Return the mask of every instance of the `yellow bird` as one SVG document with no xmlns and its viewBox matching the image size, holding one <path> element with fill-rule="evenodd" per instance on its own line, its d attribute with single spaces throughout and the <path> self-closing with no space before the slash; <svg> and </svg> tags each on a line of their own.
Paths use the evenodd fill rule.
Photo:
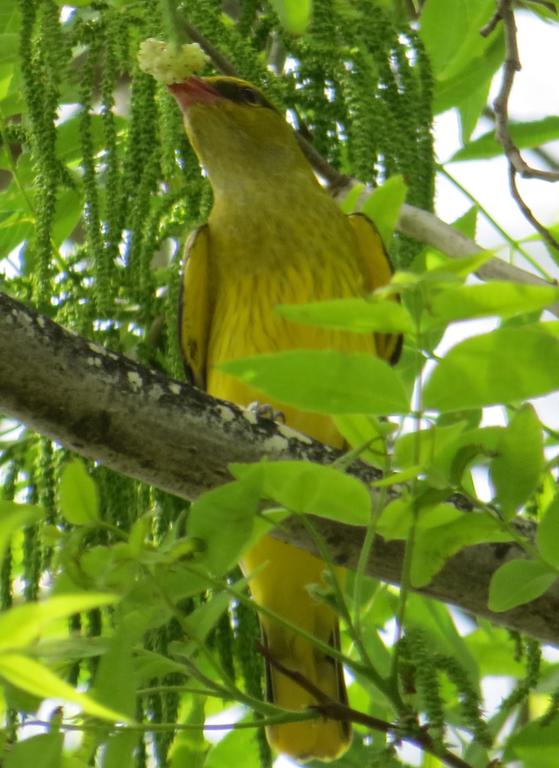
<svg viewBox="0 0 559 768">
<path fill-rule="evenodd" d="M 253 85 L 232 77 L 193 77 L 169 86 L 183 113 L 187 135 L 209 177 L 215 198 L 208 222 L 191 235 L 186 247 L 180 319 L 182 353 L 194 383 L 215 396 L 245 406 L 257 399 L 281 410 L 290 426 L 332 446 L 343 447 L 343 440 L 330 418 L 271 402 L 262 394 L 218 370 L 217 366 L 225 361 L 261 353 L 302 348 L 365 352 L 392 359 L 398 356 L 399 337 L 379 334 L 355 334 L 301 325 L 287 321 L 274 312 L 274 306 L 365 295 L 390 281 L 391 267 L 380 237 L 373 225 L 364 215 L 345 216 L 318 182 L 286 120 Z M 241 564 L 245 574 L 260 569 L 250 583 L 253 599 L 334 648 L 339 648 L 339 629 L 335 611 L 309 594 L 308 585 L 321 583 L 325 564 L 310 554 L 266 536 L 244 556 Z M 290 670 L 297 671 L 332 699 L 347 702 L 342 666 L 298 635 L 261 616 L 262 633 L 270 655 Z M 314 758 L 332 760 L 344 753 L 351 740 L 350 723 L 319 719 L 269 727 L 267 733 L 271 746 L 302 761 Z M 283 708 L 301 710 L 317 702 L 306 690 L 267 663 L 268 699 Z"/>
</svg>

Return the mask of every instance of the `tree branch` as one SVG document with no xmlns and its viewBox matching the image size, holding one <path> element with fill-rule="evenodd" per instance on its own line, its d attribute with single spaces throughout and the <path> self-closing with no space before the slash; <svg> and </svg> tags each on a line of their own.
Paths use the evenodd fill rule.
<svg viewBox="0 0 559 768">
<path fill-rule="evenodd" d="M 559 243 L 534 215 L 520 194 L 516 182 L 516 173 L 520 174 L 523 178 L 532 178 L 552 182 L 559 181 L 559 172 L 534 169 L 524 160 L 518 147 L 512 139 L 509 128 L 509 101 L 516 74 L 521 68 L 517 39 L 517 31 L 512 3 L 512 0 L 497 0 L 497 10 L 491 20 L 481 31 L 482 36 L 490 35 L 501 21 L 504 26 L 506 54 L 499 93 L 493 103 L 496 127 L 496 137 L 503 149 L 509 164 L 509 178 L 511 193 L 525 217 L 552 248 L 559 249 Z"/>
<path fill-rule="evenodd" d="M 275 459 L 303 459 L 325 464 L 331 463 L 339 453 L 270 420 L 255 421 L 254 416 L 231 404 L 217 400 L 184 383 L 169 379 L 164 375 L 104 349 L 68 331 L 11 298 L 0 293 L 0 408 L 4 413 L 86 457 L 99 461 L 118 472 L 157 486 L 187 500 L 229 480 L 229 463 L 256 461 L 265 456 Z M 502 614 L 493 614 L 487 607 L 488 586 L 492 573 L 507 560 L 524 556 L 518 545 L 498 543 L 468 547 L 450 560 L 423 593 L 550 643 L 559 643 L 559 587 L 554 587 L 537 600 Z M 359 528 L 316 519 L 316 525 L 331 550 L 333 561 L 354 569 L 360 553 L 363 531 Z M 366 570 L 370 576 L 397 584 L 400 579 L 404 550 L 403 542 L 385 542 L 378 537 Z M 305 527 L 294 518 L 276 535 L 306 549 L 315 551 L 315 544 Z M 379 474 L 358 462 L 351 468 L 366 484 Z M 524 535 L 534 533 L 531 525 L 518 522 Z"/>
</svg>

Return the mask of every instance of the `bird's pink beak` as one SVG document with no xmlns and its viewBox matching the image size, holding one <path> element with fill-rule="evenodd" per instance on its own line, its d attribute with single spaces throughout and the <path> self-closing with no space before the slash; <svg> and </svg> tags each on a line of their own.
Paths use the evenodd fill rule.
<svg viewBox="0 0 559 768">
<path fill-rule="evenodd" d="M 184 112 L 194 104 L 213 104 L 222 97 L 206 80 L 193 76 L 181 83 L 170 84 L 168 88 L 175 98 L 180 108 Z"/>
</svg>

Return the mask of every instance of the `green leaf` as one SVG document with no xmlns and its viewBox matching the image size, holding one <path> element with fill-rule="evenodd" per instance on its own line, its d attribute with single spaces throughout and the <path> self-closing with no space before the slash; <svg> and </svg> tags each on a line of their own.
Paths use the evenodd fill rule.
<svg viewBox="0 0 559 768">
<path fill-rule="evenodd" d="M 214 574 L 221 575 L 230 569 L 237 561 L 242 551 L 250 539 L 254 524 L 254 519 L 259 507 L 260 489 L 249 482 L 236 481 L 206 492 L 193 503 L 190 509 L 187 525 L 187 532 L 190 537 L 199 539 L 204 543 L 205 549 L 196 561 L 205 565 Z"/>
<path fill-rule="evenodd" d="M 503 628 L 494 626 L 487 621 L 481 620 L 478 628 L 468 634 L 465 639 L 468 647 L 474 658 L 482 676 L 495 675 L 521 678 L 525 672 L 521 658 L 515 658 L 511 652 L 513 647 L 510 633 Z"/>
<path fill-rule="evenodd" d="M 41 602 L 18 605 L 11 608 L 0 614 L 0 650 L 13 649 L 21 649 L 33 642 L 40 636 L 49 623 L 85 611 L 117 602 L 118 597 L 114 595 L 97 593 L 82 593 L 57 596 L 53 596 Z"/>
<path fill-rule="evenodd" d="M 0 562 L 2 561 L 7 547 L 14 532 L 28 525 L 38 521 L 42 518 L 44 513 L 42 508 L 34 505 L 22 504 L 5 500 L 0 500 Z"/>
<path fill-rule="evenodd" d="M 205 740 L 203 729 L 193 728 L 179 730 L 172 744 L 170 754 L 170 768 L 204 768 L 207 753 L 209 746 Z M 205 721 L 205 697 L 197 695 L 190 697 L 190 708 L 185 718 L 184 714 L 179 722 L 186 725 L 196 726 Z"/>
<path fill-rule="evenodd" d="M 230 469 L 234 476 L 242 478 L 248 477 L 260 485 L 262 497 L 273 501 L 291 511 L 306 514 L 311 514 L 337 521 L 355 525 L 369 525 L 371 517 L 371 499 L 366 486 L 360 481 L 331 467 L 300 461 L 281 461 L 277 462 L 262 462 L 258 464 L 232 464 Z"/>
<path fill-rule="evenodd" d="M 81 193 L 75 189 L 67 189 L 60 192 L 57 198 L 57 208 L 56 217 L 53 223 L 53 240 L 58 245 L 71 236 L 79 222 L 83 211 L 83 197 Z"/>
<path fill-rule="evenodd" d="M 62 759 L 63 739 L 63 733 L 50 732 L 30 737 L 11 745 L 9 751 L 6 751 L 3 762 L 4 768 L 48 768 L 60 768 Z"/>
<path fill-rule="evenodd" d="M 557 768 L 557 756 L 559 752 L 559 720 L 556 718 L 546 726 L 537 721 L 530 723 L 522 728 L 516 727 L 508 740 L 505 759 L 512 762 L 518 760 L 523 767 L 530 768 Z"/>
<path fill-rule="evenodd" d="M 436 75 L 453 72 L 452 65 L 454 65 L 454 70 L 463 68 L 475 55 L 479 55 L 488 44 L 486 40 L 479 35 L 479 30 L 489 19 L 493 10 L 491 0 L 430 0 L 422 10 L 420 32 Z"/>
<path fill-rule="evenodd" d="M 215 626 L 226 609 L 231 599 L 230 595 L 226 590 L 213 595 L 212 599 L 201 605 L 183 619 L 183 626 L 189 639 L 192 638 L 198 641 L 189 648 L 187 655 L 194 653 L 206 642 L 209 633 Z M 236 582 L 235 587 L 239 587 L 247 582 L 243 578 L 240 582 Z"/>
<path fill-rule="evenodd" d="M 9 653 L 0 655 L 0 676 L 12 685 L 40 698 L 59 698 L 77 704 L 85 714 L 112 722 L 132 723 L 131 719 L 120 713 L 99 704 L 86 694 L 78 691 L 41 664 L 34 660 L 20 654 Z"/>
<path fill-rule="evenodd" d="M 402 205 L 406 199 L 407 187 L 401 175 L 395 175 L 386 180 L 383 185 L 375 189 L 362 205 L 362 212 L 368 216 L 374 223 L 384 243 L 388 244 L 395 230 Z"/>
<path fill-rule="evenodd" d="M 94 585 L 97 590 L 113 590 L 121 594 L 127 593 L 132 586 L 137 576 L 139 565 L 129 545 L 125 542 L 119 542 L 110 546 L 91 546 L 80 556 L 80 571 L 91 580 L 90 584 Z"/>
<path fill-rule="evenodd" d="M 82 156 L 82 114 L 75 114 L 57 126 L 56 138 L 57 142 L 57 154 L 60 160 L 66 164 L 80 163 Z M 105 132 L 103 115 L 93 114 L 89 116 L 89 128 L 91 135 L 91 150 L 94 155 L 105 147 Z M 125 129 L 126 122 L 121 116 L 114 116 L 117 131 Z"/>
<path fill-rule="evenodd" d="M 469 275 L 477 270 L 484 264 L 494 257 L 493 251 L 480 251 L 466 257 L 454 258 L 448 257 L 437 251 L 427 251 L 425 257 L 426 271 L 419 275 L 414 275 L 416 283 L 425 282 L 431 284 L 439 283 L 445 285 L 449 283 L 448 276 L 464 279 Z M 401 272 L 397 272 L 393 278 L 392 282 L 399 285 Z"/>
<path fill-rule="evenodd" d="M 134 756 L 134 752 L 138 744 L 138 735 L 132 731 L 118 733 L 112 734 L 107 740 L 106 745 L 103 751 L 102 762 L 102 768 L 133 768 L 137 764 Z"/>
<path fill-rule="evenodd" d="M 99 520 L 99 504 L 96 484 L 88 474 L 84 464 L 80 459 L 74 459 L 65 465 L 59 485 L 58 495 L 61 511 L 66 520 L 73 525 L 95 525 Z"/>
<path fill-rule="evenodd" d="M 402 497 L 389 503 L 383 510 L 377 524 L 377 532 L 387 541 L 407 538 L 413 521 L 413 512 L 411 500 L 407 497 Z"/>
<path fill-rule="evenodd" d="M 365 188 L 365 184 L 356 182 L 352 184 L 349 190 L 339 202 L 340 209 L 346 214 L 350 214 L 355 212 L 358 203 Z"/>
<path fill-rule="evenodd" d="M 477 218 L 479 211 L 478 207 L 476 205 L 472 205 L 464 214 L 453 222 L 452 225 L 455 229 L 470 239 L 475 240 L 476 236 L 477 222 Z"/>
<path fill-rule="evenodd" d="M 31 214 L 26 211 L 17 211 L 10 216 L 0 221 L 0 260 L 9 255 L 13 250 L 31 237 L 35 233 L 36 223 Z"/>
<path fill-rule="evenodd" d="M 216 744 L 210 749 L 203 768 L 223 768 L 227 766 L 241 766 L 245 768 L 259 768 L 261 764 L 257 740 L 252 729 L 234 729 L 230 731 Z"/>
<path fill-rule="evenodd" d="M 155 677 L 163 677 L 167 675 L 178 674 L 184 674 L 188 672 L 188 667 L 153 651 L 142 649 L 138 654 L 135 662 L 139 682 L 149 683 L 149 681 Z"/>
<path fill-rule="evenodd" d="M 465 514 L 447 503 L 428 510 L 428 514 L 421 513 L 417 530 L 411 566 L 410 577 L 412 586 L 419 588 L 426 586 L 441 569 L 449 558 L 466 547 L 489 542 L 502 542 L 509 541 L 513 538 L 502 530 L 498 522 L 488 514 L 471 512 Z"/>
<path fill-rule="evenodd" d="M 504 430 L 502 427 L 486 427 L 466 431 L 444 445 L 440 446 L 433 457 L 428 473 L 430 482 L 438 487 L 455 486 L 463 481 L 464 474 L 469 467 L 476 464 L 486 463 L 487 459 L 495 455 L 498 443 Z"/>
<path fill-rule="evenodd" d="M 0 35 L 0 65 L 7 64 L 14 66 L 14 61 L 18 54 L 19 50 L 19 35 L 15 33 L 4 33 Z"/>
<path fill-rule="evenodd" d="M 385 475 L 382 479 L 371 482 L 371 486 L 375 488 L 391 487 L 392 486 L 408 482 L 417 478 L 424 470 L 423 465 L 417 464 L 419 465 L 413 465 L 404 470 L 403 471 Z"/>
<path fill-rule="evenodd" d="M 491 75 L 485 81 L 480 83 L 477 88 L 461 100 L 459 107 L 460 121 L 461 133 L 460 131 L 461 144 L 468 142 L 488 102 L 489 93 L 493 77 Z"/>
<path fill-rule="evenodd" d="M 338 299 L 307 304 L 285 305 L 280 305 L 275 308 L 280 315 L 292 321 L 329 328 L 364 333 L 379 331 L 387 333 L 411 333 L 413 329 L 413 321 L 408 311 L 400 304 L 392 300 L 356 298 L 349 299 Z"/>
<path fill-rule="evenodd" d="M 436 83 L 433 108 L 436 115 L 456 106 L 460 106 L 471 98 L 471 94 L 478 88 L 480 83 L 485 83 L 495 72 L 502 63 L 504 55 L 504 38 L 501 30 L 497 30 L 491 38 L 490 43 L 483 54 L 468 61 L 461 70 L 450 76 L 439 78 Z"/>
<path fill-rule="evenodd" d="M 91 768 L 86 761 L 74 755 L 63 754 L 63 759 L 62 768 Z M 129 768 L 124 765 L 119 768 Z"/>
<path fill-rule="evenodd" d="M 520 123 L 509 122 L 509 127 L 512 139 L 519 149 L 538 147 L 547 142 L 559 139 L 559 116 L 549 116 L 539 120 Z M 466 145 L 455 153 L 450 162 L 486 159 L 501 155 L 504 150 L 495 137 L 495 131 L 491 130 Z"/>
<path fill-rule="evenodd" d="M 546 509 L 542 519 L 538 526 L 536 534 L 536 543 L 542 558 L 555 567 L 559 569 L 559 493 L 553 499 Z"/>
<path fill-rule="evenodd" d="M 134 632 L 130 631 L 130 622 L 123 619 L 122 614 L 116 624 L 114 633 L 110 639 L 107 651 L 101 658 L 96 672 L 94 686 L 92 692 L 98 702 L 115 708 L 124 713 L 132 720 L 135 714 L 137 704 L 136 697 L 136 676 L 132 653 L 132 645 L 140 639 Z"/>
<path fill-rule="evenodd" d="M 493 281 L 489 283 L 474 285 L 450 286 L 440 291 L 431 301 L 428 310 L 436 320 L 445 323 L 479 317 L 494 316 L 505 318 L 532 312 L 539 312 L 559 301 L 559 288 L 552 286 L 543 286 L 515 283 L 507 281 Z"/>
<path fill-rule="evenodd" d="M 524 405 L 512 418 L 507 428 L 503 432 L 497 447 L 497 456 L 493 459 L 490 469 L 491 478 L 497 493 L 497 499 L 505 519 L 510 519 L 516 512 L 530 497 L 537 487 L 544 464 L 542 427 L 532 405 Z"/>
<path fill-rule="evenodd" d="M 419 430 L 405 434 L 398 438 L 395 444 L 393 455 L 394 462 L 397 467 L 407 467 L 419 464 L 429 465 L 436 455 L 457 440 L 464 430 L 465 424 L 463 420 L 447 426 L 441 426 L 433 425 L 425 429 Z"/>
<path fill-rule="evenodd" d="M 354 414 L 346 414 L 332 417 L 336 427 L 344 439 L 351 447 L 360 449 L 359 458 L 373 465 L 385 469 L 387 462 L 387 451 L 386 438 L 393 430 L 398 429 L 398 425 L 388 421 L 380 420 L 373 416 Z"/>
<path fill-rule="evenodd" d="M 429 484 L 436 488 L 444 488 L 461 484 L 465 470 L 472 464 L 484 462 L 496 453 L 496 447 L 504 428 L 490 427 L 471 430 L 464 430 L 468 423 L 463 419 L 447 425 L 436 425 L 424 430 L 404 435 L 396 442 L 394 456 L 396 466 L 404 467 L 415 466 L 414 461 L 418 459 L 429 480 Z"/>
<path fill-rule="evenodd" d="M 555 390 L 559 379 L 559 341 L 544 323 L 525 326 L 501 328 L 486 334 L 467 339 L 451 349 L 435 369 L 424 389 L 424 408 L 442 411 L 450 411 L 524 400 L 546 394 Z"/>
<path fill-rule="evenodd" d="M 308 411 L 326 414 L 360 413 L 379 415 L 408 412 L 408 400 L 403 385 L 396 372 L 384 361 L 372 355 L 361 353 L 348 354 L 331 350 L 293 350 L 275 354 L 261 355 L 228 362 L 218 367 L 225 372 L 233 375 L 241 381 L 280 402 Z"/>
<path fill-rule="evenodd" d="M 489 609 L 495 612 L 503 612 L 527 603 L 537 598 L 546 592 L 557 579 L 557 574 L 544 563 L 533 560 L 516 559 L 503 564 L 493 575 L 490 584 L 488 605 Z"/>
<path fill-rule="evenodd" d="M 272 0 L 272 5 L 286 31 L 294 35 L 302 35 L 306 30 L 310 22 L 312 11 L 312 0 Z"/>
<path fill-rule="evenodd" d="M 499 542 L 510 541 L 512 537 L 501 529 L 499 523 L 487 514 L 470 512 L 466 514 L 447 502 L 424 507 L 416 514 L 416 524 L 415 539 L 410 571 L 411 584 L 417 589 L 429 584 L 448 559 L 465 547 L 488 542 Z M 377 531 L 386 541 L 406 539 L 410 533 L 414 517 L 412 500 L 408 498 L 399 498 L 388 504 L 382 513 L 377 526 Z"/>
</svg>

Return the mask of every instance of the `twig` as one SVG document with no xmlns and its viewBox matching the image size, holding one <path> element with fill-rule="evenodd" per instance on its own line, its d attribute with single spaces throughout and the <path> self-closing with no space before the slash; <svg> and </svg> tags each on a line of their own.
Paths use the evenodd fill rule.
<svg viewBox="0 0 559 768">
<path fill-rule="evenodd" d="M 498 14 L 504 25 L 505 33 L 506 53 L 500 90 L 494 102 L 497 138 L 503 147 L 508 159 L 518 173 L 527 178 L 535 178 L 552 182 L 559 181 L 559 172 L 535 169 L 528 165 L 522 157 L 518 148 L 514 143 L 510 134 L 508 123 L 508 104 L 516 73 L 521 69 L 517 40 L 517 31 L 514 14 L 512 8 L 512 0 L 498 0 L 499 4 Z"/>
<path fill-rule="evenodd" d="M 512 196 L 516 201 L 526 219 L 527 219 L 542 236 L 549 245 L 559 250 L 559 242 L 553 236 L 536 218 L 529 207 L 521 196 L 517 186 L 516 179 L 517 172 L 513 165 L 509 165 L 509 182 Z"/>
<path fill-rule="evenodd" d="M 489 21 L 480 31 L 480 35 L 484 37 L 488 37 L 495 29 L 498 24 L 501 20 L 501 15 L 499 11 L 496 11 L 495 13 Z"/>
<path fill-rule="evenodd" d="M 530 147 L 529 151 L 534 154 L 543 162 L 548 165 L 549 169 L 555 171 L 559 172 L 559 160 L 552 156 L 552 154 L 540 146 L 538 147 Z M 494 125 L 495 121 L 495 114 L 493 110 L 490 106 L 486 106 L 483 110 L 482 115 Z"/>
<path fill-rule="evenodd" d="M 417 734 L 407 733 L 402 726 L 382 720 L 350 707 L 329 697 L 319 688 L 300 673 L 286 667 L 273 656 L 267 648 L 258 642 L 256 646 L 258 652 L 276 669 L 301 687 L 315 698 L 318 703 L 310 708 L 322 716 L 334 720 L 362 725 L 367 728 L 389 734 L 398 734 L 398 737 L 437 757 L 444 763 L 452 768 L 471 768 L 470 764 L 445 749 L 438 749 L 427 731 L 422 727 Z"/>
<path fill-rule="evenodd" d="M 254 729 L 290 722 L 299 722 L 313 719 L 312 713 L 302 713 L 291 716 L 287 714 L 260 718 L 255 721 L 248 722 L 244 721 L 217 723 L 186 723 L 164 722 L 160 723 L 150 722 L 124 726 L 119 724 L 111 724 L 88 721 L 82 724 L 62 722 L 58 726 L 61 731 L 76 732 L 92 732 L 101 731 L 104 735 L 122 733 L 174 733 L 178 731 L 184 732 L 199 731 L 212 731 Z M 52 728 L 52 722 L 34 719 L 22 721 L 21 726 L 40 727 Z"/>
<path fill-rule="evenodd" d="M 500 20 L 503 24 L 505 33 L 505 45 L 506 53 L 500 90 L 493 104 L 495 113 L 496 131 L 496 138 L 501 145 L 508 160 L 510 169 L 509 174 L 511 193 L 525 217 L 551 247 L 559 250 L 559 243 L 548 230 L 538 221 L 522 198 L 518 190 L 515 177 L 517 173 L 526 178 L 531 178 L 551 182 L 559 181 L 559 172 L 542 170 L 533 168 L 525 161 L 510 134 L 508 108 L 510 96 L 516 74 L 521 68 L 518 49 L 516 24 L 511 0 L 498 0 L 498 9 L 487 25 L 480 32 L 485 36 L 493 32 Z"/>
</svg>

